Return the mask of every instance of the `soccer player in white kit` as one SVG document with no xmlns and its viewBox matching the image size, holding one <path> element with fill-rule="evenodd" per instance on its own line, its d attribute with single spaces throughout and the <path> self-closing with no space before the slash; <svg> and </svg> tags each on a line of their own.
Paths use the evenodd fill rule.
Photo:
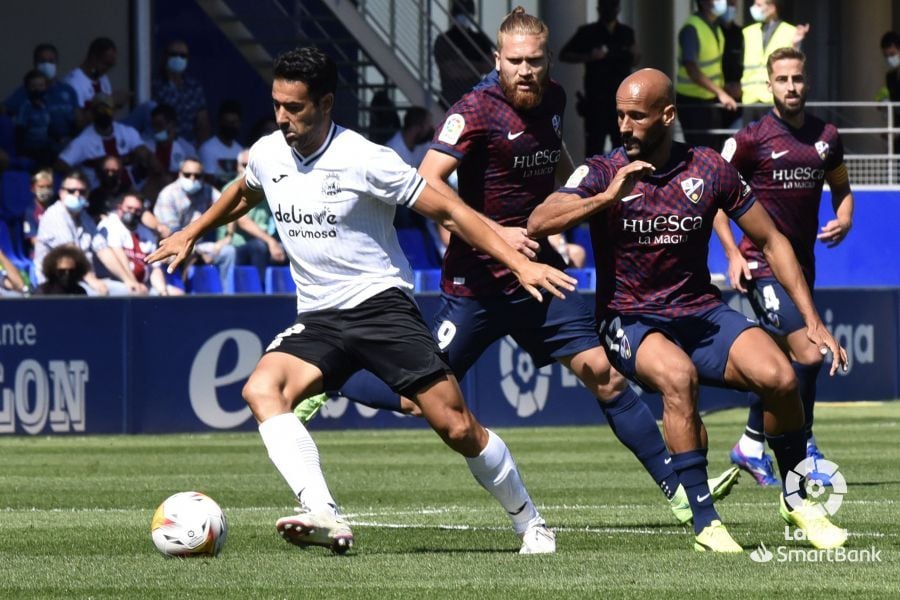
<svg viewBox="0 0 900 600">
<path fill-rule="evenodd" d="M 222 192 L 222 196 L 201 217 L 163 242 L 147 261 L 157 261 L 172 257 L 170 270 L 189 255 L 193 245 L 206 231 L 236 219 L 266 197 L 289 258 L 297 291 L 298 319 L 270 343 L 244 388 L 243 395 L 259 423 L 259 431 L 271 459 L 301 504 L 301 513 L 277 520 L 276 528 L 286 540 L 299 546 L 320 545 L 342 553 L 352 545 L 353 535 L 347 522 L 341 517 L 321 471 L 317 446 L 291 409 L 299 400 L 327 389 L 337 389 L 354 372 L 364 367 L 419 405 L 424 417 L 447 445 L 465 457 L 476 480 L 492 494 L 505 509 L 522 541 L 521 554 L 555 552 L 555 537 L 531 501 L 505 443 L 496 434 L 482 427 L 468 410 L 456 380 L 412 299 L 412 274 L 392 225 L 396 205 L 402 204 L 430 217 L 508 266 L 534 298 L 541 299 L 540 288 L 561 297 L 560 288 L 573 291 L 575 281 L 556 268 L 530 261 L 508 245 L 457 197 L 446 197 L 432 188 L 395 153 L 331 122 L 337 78 L 336 64 L 319 49 L 308 47 L 285 52 L 275 60 L 272 97 L 279 130 L 253 144 L 244 178 Z"/>
</svg>

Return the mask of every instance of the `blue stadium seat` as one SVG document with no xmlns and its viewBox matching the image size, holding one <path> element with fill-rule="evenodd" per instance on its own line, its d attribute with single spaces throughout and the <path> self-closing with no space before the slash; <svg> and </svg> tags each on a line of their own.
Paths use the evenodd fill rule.
<svg viewBox="0 0 900 600">
<path fill-rule="evenodd" d="M 296 291 L 296 286 L 292 278 L 289 266 L 271 266 L 267 268 L 265 276 L 265 292 L 268 294 L 294 294 Z"/>
<path fill-rule="evenodd" d="M 440 262 L 430 237 L 426 237 L 427 233 L 420 229 L 416 228 L 402 228 L 397 230 L 397 234 L 400 245 L 414 270 L 421 269 L 431 269 L 440 267 Z"/>
<path fill-rule="evenodd" d="M 567 232 L 567 238 L 569 242 L 575 243 L 581 245 L 586 250 L 586 260 L 584 266 L 593 268 L 595 264 L 591 242 L 591 238 L 589 228 L 586 226 L 579 226 Z"/>
<path fill-rule="evenodd" d="M 441 269 L 423 269 L 414 271 L 414 293 L 440 293 Z"/>
<path fill-rule="evenodd" d="M 223 288 L 218 269 L 212 265 L 193 265 L 187 283 L 188 292 L 192 294 L 223 294 Z"/>
<path fill-rule="evenodd" d="M 8 170 L 0 174 L 1 184 L 0 191 L 0 217 L 7 218 L 22 219 L 29 208 L 33 206 L 33 197 L 31 191 L 30 175 L 27 171 L 13 170 Z"/>
<path fill-rule="evenodd" d="M 243 265 L 238 265 L 234 267 L 233 277 L 234 279 L 233 285 L 234 289 L 234 293 L 243 294 L 259 294 L 263 293 L 263 287 L 260 279 L 259 272 L 255 266 Z"/>
<path fill-rule="evenodd" d="M 595 291 L 596 275 L 594 268 L 582 268 L 580 269 L 567 269 L 567 273 L 577 280 L 576 289 L 580 291 L 588 291 L 593 292 Z"/>
</svg>

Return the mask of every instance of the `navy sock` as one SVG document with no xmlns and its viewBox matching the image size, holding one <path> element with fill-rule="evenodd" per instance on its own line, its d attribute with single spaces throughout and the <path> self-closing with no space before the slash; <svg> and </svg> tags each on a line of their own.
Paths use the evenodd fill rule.
<svg viewBox="0 0 900 600">
<path fill-rule="evenodd" d="M 764 433 L 763 404 L 761 399 L 757 394 L 749 393 L 751 402 L 748 414 L 748 418 L 744 433 L 749 438 L 759 442 L 763 442 L 765 438 Z"/>
<path fill-rule="evenodd" d="M 400 411 L 400 395 L 369 371 L 361 370 L 354 374 L 340 389 L 340 393 L 354 402 L 374 408 L 395 411 Z"/>
<path fill-rule="evenodd" d="M 803 464 L 806 458 L 806 431 L 802 428 L 795 431 L 774 436 L 766 435 L 767 441 L 774 454 L 781 478 L 784 494 L 787 499 L 789 493 L 798 493 L 802 499 L 806 497 L 805 484 L 805 469 Z M 795 473 L 800 476 L 799 481 L 791 475 Z M 799 465 L 799 472 L 795 470 Z M 787 490 L 790 484 L 791 489 Z"/>
<path fill-rule="evenodd" d="M 656 422 L 647 406 L 629 386 L 625 390 L 610 402 L 598 402 L 614 434 L 639 460 L 663 492 L 667 499 L 671 499 L 677 488 L 679 480 L 671 465 L 671 459 Z"/>
<path fill-rule="evenodd" d="M 816 395 L 817 378 L 822 367 L 822 363 L 815 365 L 806 365 L 792 361 L 791 364 L 797 377 L 799 390 L 805 414 L 805 434 L 807 439 L 811 437 L 814 417 L 814 407 Z"/>
<path fill-rule="evenodd" d="M 684 452 L 671 454 L 672 460 L 671 464 L 686 492 L 692 510 L 695 533 L 699 533 L 713 521 L 719 518 L 714 506 L 711 491 L 708 485 L 707 462 L 707 449 L 700 448 Z"/>
</svg>

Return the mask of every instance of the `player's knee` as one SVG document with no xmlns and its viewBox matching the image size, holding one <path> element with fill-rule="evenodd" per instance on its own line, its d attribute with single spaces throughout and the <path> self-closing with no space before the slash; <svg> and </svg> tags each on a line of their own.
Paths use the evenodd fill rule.
<svg viewBox="0 0 900 600">
<path fill-rule="evenodd" d="M 778 397 L 784 397 L 796 394 L 798 390 L 798 383 L 794 372 L 786 361 L 778 361 L 770 365 L 762 382 L 763 394 Z"/>
<path fill-rule="evenodd" d="M 242 389 L 242 395 L 245 401 L 255 414 L 259 415 L 261 407 L 279 404 L 283 404 L 282 400 L 283 396 L 275 384 L 263 377 L 252 375 Z M 281 409 L 285 407 L 278 406 Z"/>
<path fill-rule="evenodd" d="M 824 359 L 824 356 L 815 344 L 810 343 L 808 344 L 804 344 L 801 349 L 792 349 L 792 352 L 796 361 L 797 362 L 805 366 L 815 367 L 821 365 Z"/>
<path fill-rule="evenodd" d="M 662 395 L 673 399 L 688 398 L 694 397 L 695 393 L 699 386 L 699 378 L 695 367 L 689 363 L 677 363 L 679 364 L 665 365 L 661 367 L 653 379 Z"/>
</svg>

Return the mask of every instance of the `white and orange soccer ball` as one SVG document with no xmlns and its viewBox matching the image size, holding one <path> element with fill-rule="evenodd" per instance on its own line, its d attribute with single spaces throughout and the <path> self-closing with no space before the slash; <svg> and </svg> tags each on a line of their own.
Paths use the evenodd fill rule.
<svg viewBox="0 0 900 600">
<path fill-rule="evenodd" d="M 179 557 L 202 556 L 216 556 L 224 546 L 227 534 L 227 520 L 219 505 L 209 497 L 199 492 L 191 491 L 177 493 L 164 500 L 155 511 L 151 523 L 151 536 L 156 547 L 163 555 Z"/>
</svg>

